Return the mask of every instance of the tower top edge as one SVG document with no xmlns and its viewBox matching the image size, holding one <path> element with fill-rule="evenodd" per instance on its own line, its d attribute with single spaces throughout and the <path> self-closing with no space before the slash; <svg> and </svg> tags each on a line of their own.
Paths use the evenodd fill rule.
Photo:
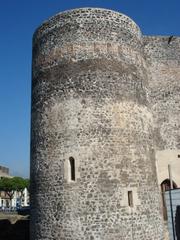
<svg viewBox="0 0 180 240">
<path fill-rule="evenodd" d="M 73 17 L 73 16 L 77 18 L 82 18 L 86 15 L 86 18 L 91 17 L 99 17 L 97 16 L 101 14 L 106 18 L 107 16 L 107 21 L 113 21 L 113 19 L 124 19 L 124 23 L 125 21 L 130 29 L 131 28 L 135 34 L 139 36 L 139 39 L 142 35 L 140 28 L 133 19 L 122 13 L 111 9 L 92 7 L 83 7 L 81 8 L 76 8 L 63 11 L 56 14 L 44 21 L 38 26 L 33 35 L 33 39 L 38 38 L 52 28 L 59 22 L 59 23 L 64 21 L 65 22 L 69 17 L 69 19 Z"/>
</svg>

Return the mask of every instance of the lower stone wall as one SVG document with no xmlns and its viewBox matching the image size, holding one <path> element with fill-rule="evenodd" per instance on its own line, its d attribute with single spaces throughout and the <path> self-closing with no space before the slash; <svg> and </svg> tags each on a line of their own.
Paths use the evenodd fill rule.
<svg viewBox="0 0 180 240">
<path fill-rule="evenodd" d="M 3 240 L 29 240 L 29 220 L 19 220 L 14 224 L 13 224 L 7 219 L 2 219 L 4 220 L 0 220 L 0 239 Z M 169 240 L 169 235 L 167 227 L 167 225 L 165 222 L 164 233 L 164 240 Z"/>
<path fill-rule="evenodd" d="M 3 240 L 29 240 L 29 221 L 28 219 L 24 220 L 19 220 L 15 223 L 13 224 L 7 219 L 2 219 L 4 220 L 0 220 L 0 239 Z"/>
</svg>

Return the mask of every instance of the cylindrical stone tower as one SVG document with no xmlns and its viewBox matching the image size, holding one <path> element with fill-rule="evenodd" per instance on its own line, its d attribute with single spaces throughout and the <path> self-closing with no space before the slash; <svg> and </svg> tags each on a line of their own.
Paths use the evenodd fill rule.
<svg viewBox="0 0 180 240">
<path fill-rule="evenodd" d="M 33 41 L 33 66 L 32 99 L 31 166 L 31 240 L 159 240 L 163 239 L 158 187 L 156 179 L 155 157 L 153 143 L 153 122 L 147 98 L 148 79 L 141 41 L 141 33 L 137 25 L 126 16 L 110 10 L 89 8 L 84 8 L 64 12 L 53 17 L 42 25 L 35 33 Z"/>
</svg>

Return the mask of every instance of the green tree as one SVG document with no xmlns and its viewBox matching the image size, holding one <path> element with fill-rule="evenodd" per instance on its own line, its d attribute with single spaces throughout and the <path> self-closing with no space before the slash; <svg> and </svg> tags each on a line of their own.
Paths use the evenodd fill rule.
<svg viewBox="0 0 180 240">
<path fill-rule="evenodd" d="M 30 187 L 29 186 L 29 179 L 25 179 L 20 177 L 13 177 L 12 180 L 13 182 L 14 190 L 21 192 L 26 188 Z"/>
<path fill-rule="evenodd" d="M 9 197 L 11 205 L 12 207 L 12 201 L 15 191 L 17 191 L 21 193 L 21 198 L 22 200 L 23 191 L 25 188 L 29 189 L 29 179 L 25 179 L 20 177 L 6 178 L 8 177 L 1 177 L 0 182 L 0 190 L 1 192 L 5 192 Z"/>
<path fill-rule="evenodd" d="M 0 190 L 1 192 L 5 192 L 8 196 L 10 200 L 10 203 L 12 203 L 12 201 L 14 194 L 15 190 L 13 189 L 15 188 L 14 183 L 12 180 L 12 178 L 2 177 L 0 180 Z"/>
</svg>

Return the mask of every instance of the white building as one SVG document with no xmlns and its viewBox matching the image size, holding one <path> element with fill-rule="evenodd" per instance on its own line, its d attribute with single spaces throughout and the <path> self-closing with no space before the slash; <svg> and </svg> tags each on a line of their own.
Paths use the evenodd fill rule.
<svg viewBox="0 0 180 240">
<path fill-rule="evenodd" d="M 0 193 L 0 208 L 3 209 L 11 207 L 16 208 L 18 206 L 29 206 L 29 193 L 27 189 L 28 188 L 25 188 L 22 193 L 17 191 L 14 192 L 12 200 L 10 200 L 10 198 L 7 193 L 6 193 L 2 191 Z M 6 177 L 11 178 L 14 176 L 9 175 L 9 168 L 5 168 L 7 167 L 0 166 L 0 178 L 2 177 Z"/>
</svg>

